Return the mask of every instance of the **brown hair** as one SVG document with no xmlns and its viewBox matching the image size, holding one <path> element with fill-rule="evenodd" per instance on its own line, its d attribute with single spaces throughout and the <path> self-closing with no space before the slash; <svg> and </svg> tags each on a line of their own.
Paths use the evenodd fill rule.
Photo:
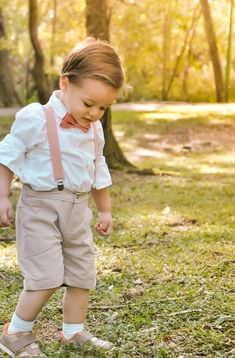
<svg viewBox="0 0 235 358">
<path fill-rule="evenodd" d="M 88 37 L 74 48 L 70 55 L 65 58 L 62 68 L 61 76 L 67 76 L 70 82 L 74 84 L 79 84 L 82 79 L 89 78 L 98 79 L 115 88 L 120 89 L 124 84 L 124 70 L 120 58 L 115 50 L 111 45 L 104 41 L 98 40 L 94 38 Z"/>
</svg>

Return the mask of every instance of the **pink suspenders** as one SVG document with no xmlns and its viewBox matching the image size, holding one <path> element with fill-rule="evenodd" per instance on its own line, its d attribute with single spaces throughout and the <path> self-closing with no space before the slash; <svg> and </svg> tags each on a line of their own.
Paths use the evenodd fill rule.
<svg viewBox="0 0 235 358">
<path fill-rule="evenodd" d="M 47 131 L 49 144 L 51 155 L 53 170 L 55 179 L 57 183 L 58 190 L 61 191 L 64 189 L 64 177 L 62 164 L 60 148 L 56 124 L 54 117 L 53 109 L 51 107 L 47 107 L 46 109 L 45 107 L 46 119 Z"/>
<path fill-rule="evenodd" d="M 57 128 L 53 110 L 51 107 L 45 107 L 46 121 L 48 138 L 51 155 L 53 169 L 54 177 L 56 181 L 58 190 L 61 191 L 64 189 L 64 178 L 62 162 L 61 157 L 60 144 L 59 144 Z M 94 131 L 95 149 L 95 157 L 97 156 L 98 150 L 98 136 L 97 129 L 95 123 L 94 124 L 93 122 L 92 127 Z M 96 168 L 95 170 L 95 179 L 96 177 Z"/>
</svg>

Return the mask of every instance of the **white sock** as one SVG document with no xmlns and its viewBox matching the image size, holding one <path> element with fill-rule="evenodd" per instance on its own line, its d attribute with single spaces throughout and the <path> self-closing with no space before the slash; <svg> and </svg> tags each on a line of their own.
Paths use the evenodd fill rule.
<svg viewBox="0 0 235 358">
<path fill-rule="evenodd" d="M 8 333 L 12 334 L 20 332 L 23 332 L 32 331 L 34 323 L 34 321 L 25 321 L 18 317 L 14 311 L 9 327 L 8 328 Z"/>
<path fill-rule="evenodd" d="M 79 324 L 68 324 L 63 322 L 63 334 L 65 339 L 68 340 L 74 335 L 79 332 L 83 331 L 84 327 L 84 323 Z"/>
</svg>

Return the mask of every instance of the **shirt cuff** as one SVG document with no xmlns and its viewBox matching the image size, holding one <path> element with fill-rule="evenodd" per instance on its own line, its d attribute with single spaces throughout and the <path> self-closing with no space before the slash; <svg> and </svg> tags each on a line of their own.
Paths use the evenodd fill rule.
<svg viewBox="0 0 235 358">
<path fill-rule="evenodd" d="M 7 167 L 18 176 L 21 177 L 22 163 L 23 165 L 24 159 L 24 155 L 25 147 L 23 143 L 17 138 L 13 136 L 9 133 L 4 139 L 4 140 L 0 142 L 0 163 L 6 166 Z"/>
<path fill-rule="evenodd" d="M 111 185 L 112 185 L 112 181 L 110 173 L 107 165 L 104 156 L 103 156 L 96 158 L 96 175 L 95 182 L 92 187 L 97 190 L 99 190 L 107 187 Z"/>
</svg>

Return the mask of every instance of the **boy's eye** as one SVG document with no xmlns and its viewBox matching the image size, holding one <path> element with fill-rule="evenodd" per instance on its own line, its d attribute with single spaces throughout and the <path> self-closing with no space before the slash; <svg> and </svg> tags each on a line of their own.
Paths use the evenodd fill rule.
<svg viewBox="0 0 235 358">
<path fill-rule="evenodd" d="M 92 104 L 87 104 L 89 103 L 84 102 L 84 105 L 87 107 L 92 107 Z"/>
<path fill-rule="evenodd" d="M 83 101 L 84 105 L 87 107 L 92 107 L 93 105 L 94 104 L 90 104 L 88 103 Z M 104 111 L 108 109 L 110 107 L 100 107 L 100 110 Z"/>
</svg>

